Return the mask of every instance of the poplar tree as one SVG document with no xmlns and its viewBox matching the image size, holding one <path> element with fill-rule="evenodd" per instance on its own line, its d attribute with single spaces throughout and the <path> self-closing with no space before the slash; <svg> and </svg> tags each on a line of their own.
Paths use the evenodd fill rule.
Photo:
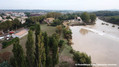
<svg viewBox="0 0 119 67">
<path fill-rule="evenodd" d="M 45 49 L 46 57 L 46 67 L 50 66 L 51 62 L 50 64 L 50 57 L 49 53 L 50 49 L 48 43 L 49 45 L 49 38 L 46 32 L 45 32 L 42 34 L 44 38 L 43 42 L 44 42 Z"/>
<path fill-rule="evenodd" d="M 39 35 L 41 30 L 40 29 L 40 24 L 36 24 L 35 28 L 36 26 L 35 33 L 35 67 L 39 67 L 39 54 L 38 41 L 38 35 Z"/>
<path fill-rule="evenodd" d="M 58 48 L 58 43 L 57 38 L 56 40 L 54 36 L 53 38 L 53 46 L 52 50 L 53 54 L 52 58 L 53 62 L 53 67 L 55 67 L 55 66 L 58 62 L 59 61 Z"/>
<path fill-rule="evenodd" d="M 16 67 L 26 67 L 25 64 L 25 59 L 23 49 L 21 46 L 20 44 L 19 46 L 19 38 L 17 38 L 16 37 L 15 42 L 13 45 L 13 50 L 12 51 L 14 56 L 15 62 Z"/>
<path fill-rule="evenodd" d="M 35 56 L 34 53 L 34 41 L 33 34 L 32 30 L 29 30 L 26 44 L 26 53 L 27 65 L 29 67 L 34 67 Z"/>
<path fill-rule="evenodd" d="M 46 59 L 45 49 L 43 41 L 43 37 L 41 33 L 40 33 L 38 37 L 38 47 L 39 51 L 38 49 L 39 53 L 38 51 L 39 57 L 39 67 L 45 67 Z"/>
</svg>

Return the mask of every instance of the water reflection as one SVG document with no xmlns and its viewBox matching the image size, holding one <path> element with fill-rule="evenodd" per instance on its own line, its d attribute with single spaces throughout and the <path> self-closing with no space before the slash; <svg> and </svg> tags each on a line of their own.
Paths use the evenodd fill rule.
<svg viewBox="0 0 119 67">
<path fill-rule="evenodd" d="M 88 34 L 89 30 L 88 30 L 81 28 L 80 31 L 81 34 L 84 35 Z"/>
</svg>

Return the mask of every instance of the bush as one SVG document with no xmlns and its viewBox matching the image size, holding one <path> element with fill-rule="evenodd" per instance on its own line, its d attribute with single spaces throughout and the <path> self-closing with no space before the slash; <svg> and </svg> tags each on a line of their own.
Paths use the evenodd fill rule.
<svg viewBox="0 0 119 67">
<path fill-rule="evenodd" d="M 11 67 L 13 66 L 9 65 L 7 61 L 4 61 L 4 62 L 0 64 L 0 67 Z"/>
<path fill-rule="evenodd" d="M 54 23 L 51 23 L 51 26 L 56 26 L 62 24 L 62 20 L 57 19 L 52 22 Z"/>
<path fill-rule="evenodd" d="M 76 63 L 83 64 L 91 64 L 91 57 L 89 56 L 85 53 L 81 53 L 77 51 L 75 52 L 74 52 L 73 56 L 74 54 L 73 58 Z M 85 65 L 85 67 L 86 67 L 86 66 Z M 88 65 L 88 67 L 89 67 L 89 66 Z"/>
<path fill-rule="evenodd" d="M 61 48 L 64 44 L 64 40 L 60 40 L 58 46 Z"/>
<path fill-rule="evenodd" d="M 34 31 L 35 30 L 35 26 L 30 26 L 30 30 Z"/>
<path fill-rule="evenodd" d="M 14 43 L 15 39 L 15 38 L 9 41 L 6 41 L 2 42 L 2 48 L 5 48 Z"/>
<path fill-rule="evenodd" d="M 74 54 L 74 50 L 72 48 L 70 51 L 71 54 Z"/>
</svg>

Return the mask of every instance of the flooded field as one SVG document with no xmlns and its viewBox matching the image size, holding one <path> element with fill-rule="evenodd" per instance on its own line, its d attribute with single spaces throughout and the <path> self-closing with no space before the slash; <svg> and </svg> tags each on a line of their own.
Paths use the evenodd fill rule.
<svg viewBox="0 0 119 67">
<path fill-rule="evenodd" d="M 118 28 L 119 26 L 108 23 L 103 21 L 99 19 L 98 18 L 95 25 L 83 26 L 74 26 L 72 27 L 71 25 L 70 29 L 71 29 L 73 34 L 72 35 L 72 40 L 73 44 L 72 46 L 74 50 L 78 51 L 85 52 L 89 55 L 91 56 L 92 62 L 92 63 L 101 64 L 117 64 L 117 66 L 111 66 L 114 67 L 119 67 L 119 30 Z"/>
</svg>

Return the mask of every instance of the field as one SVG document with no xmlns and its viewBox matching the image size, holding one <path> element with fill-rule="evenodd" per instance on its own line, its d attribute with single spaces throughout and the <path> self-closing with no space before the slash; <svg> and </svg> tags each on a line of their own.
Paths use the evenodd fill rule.
<svg viewBox="0 0 119 67">
<path fill-rule="evenodd" d="M 41 24 L 41 28 L 42 32 L 47 32 L 50 37 L 53 33 L 55 33 L 56 29 L 56 27 L 48 26 L 46 25 L 48 24 Z"/>
</svg>

